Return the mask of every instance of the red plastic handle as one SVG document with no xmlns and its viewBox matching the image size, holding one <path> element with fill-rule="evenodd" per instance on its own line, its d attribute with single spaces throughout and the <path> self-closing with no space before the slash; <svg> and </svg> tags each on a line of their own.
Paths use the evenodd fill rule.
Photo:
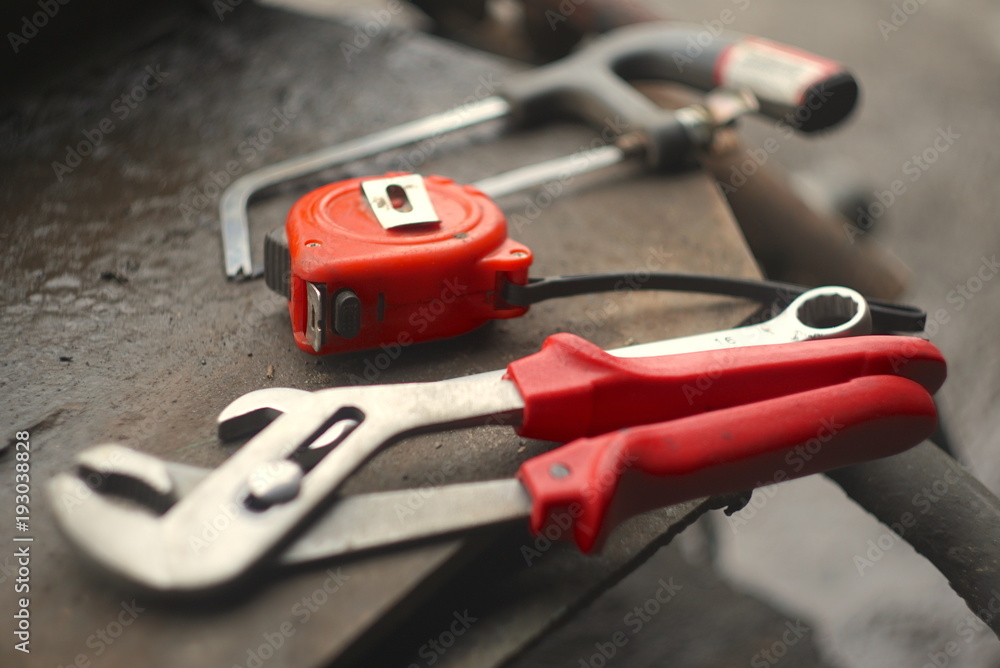
<svg viewBox="0 0 1000 668">
<path fill-rule="evenodd" d="M 748 347 L 645 358 L 617 358 L 575 335 L 563 333 L 548 337 L 540 352 L 510 363 L 506 375 L 516 383 L 526 404 L 518 434 L 527 437 L 563 442 L 586 436 L 593 436 L 632 426 L 664 421 L 841 383 L 861 376 L 896 375 L 915 381 L 934 394 L 946 377 L 946 364 L 939 350 L 930 342 L 912 337 L 890 336 L 870 336 Z"/>
<path fill-rule="evenodd" d="M 930 436 L 936 426 L 936 410 L 931 396 L 919 383 L 893 376 L 871 376 L 836 385 L 663 423 L 622 430 L 595 438 L 581 439 L 525 462 L 517 475 L 533 497 L 532 530 L 539 532 L 551 521 L 565 527 L 572 522 L 575 542 L 587 553 L 619 522 L 637 513 L 711 495 L 736 492 L 895 454 L 913 446 Z"/>
</svg>

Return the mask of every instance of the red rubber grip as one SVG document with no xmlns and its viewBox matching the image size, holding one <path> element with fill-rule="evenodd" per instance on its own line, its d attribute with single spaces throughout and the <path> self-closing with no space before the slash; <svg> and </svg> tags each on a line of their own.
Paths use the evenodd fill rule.
<svg viewBox="0 0 1000 668">
<path fill-rule="evenodd" d="M 533 499 L 531 529 L 539 533 L 549 521 L 567 527 L 564 517 L 571 518 L 576 543 L 587 553 L 619 522 L 639 512 L 716 494 L 732 493 L 899 453 L 931 435 L 936 425 L 936 408 L 926 389 L 916 382 L 893 376 L 869 376 L 840 384 L 667 422 L 637 427 L 574 442 L 524 462 L 518 475 Z"/>
<path fill-rule="evenodd" d="M 547 338 L 541 351 L 510 363 L 506 376 L 515 382 L 526 404 L 518 433 L 525 437 L 564 442 L 582 437 L 598 435 L 626 427 L 664 421 L 832 385 L 867 375 L 897 375 L 916 381 L 933 394 L 945 380 L 946 364 L 939 350 L 930 342 L 912 337 L 890 336 L 867 336 L 748 347 L 645 358 L 616 358 L 578 336 L 562 333 Z"/>
</svg>

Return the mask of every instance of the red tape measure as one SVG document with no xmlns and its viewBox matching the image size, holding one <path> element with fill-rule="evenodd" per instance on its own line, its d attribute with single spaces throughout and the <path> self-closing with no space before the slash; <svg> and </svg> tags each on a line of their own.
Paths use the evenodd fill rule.
<svg viewBox="0 0 1000 668">
<path fill-rule="evenodd" d="M 460 335 L 496 318 L 521 316 L 528 307 L 511 305 L 501 300 L 500 291 L 504 283 L 526 284 L 533 255 L 527 247 L 509 238 L 504 214 L 491 199 L 475 188 L 442 177 L 390 172 L 383 176 L 345 180 L 314 190 L 299 200 L 290 211 L 284 230 L 273 230 L 266 242 L 265 276 L 270 287 L 287 296 L 295 341 L 302 350 L 316 354 L 339 353 L 395 344 L 402 345 Z"/>
</svg>

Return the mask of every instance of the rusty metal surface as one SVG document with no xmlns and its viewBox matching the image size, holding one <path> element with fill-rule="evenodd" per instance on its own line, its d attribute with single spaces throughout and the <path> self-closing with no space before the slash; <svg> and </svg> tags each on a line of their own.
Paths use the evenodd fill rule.
<svg viewBox="0 0 1000 668">
<path fill-rule="evenodd" d="M 25 429 L 32 439 L 31 572 L 32 654 L 26 658 L 5 641 L 0 651 L 2 665 L 164 666 L 253 664 L 255 654 L 271 667 L 321 665 L 353 643 L 394 605 L 418 582 L 425 595 L 437 585 L 424 577 L 461 554 L 460 542 L 431 545 L 256 582 L 231 599 L 186 604 L 148 599 L 89 570 L 55 531 L 50 506 L 44 487 L 51 474 L 68 468 L 76 451 L 114 440 L 175 461 L 215 467 L 228 455 L 213 435 L 213 415 L 239 394 L 266 386 L 323 387 L 328 385 L 437 379 L 494 368 L 537 349 L 547 334 L 568 329 L 607 347 L 732 326 L 751 310 L 743 303 L 693 296 L 621 293 L 541 304 L 520 320 L 500 322 L 447 342 L 322 359 L 305 356 L 292 343 L 283 304 L 259 282 L 232 285 L 223 277 L 215 205 L 226 170 L 242 173 L 275 160 L 431 113 L 491 92 L 509 70 L 506 64 L 417 35 L 384 30 L 346 62 L 343 46 L 355 44 L 357 29 L 240 5 L 222 17 L 202 13 L 177 32 L 54 93 L 5 102 L 2 121 L 4 222 L 0 231 L 0 302 L 4 440 Z M 637 177 L 625 167 L 607 178 L 576 179 L 554 198 L 540 192 L 501 201 L 512 218 L 512 235 L 533 247 L 538 258 L 534 275 L 609 270 L 685 270 L 753 277 L 757 270 L 713 183 L 698 173 L 671 179 Z M 678 517 L 670 509 L 623 527 L 608 553 L 592 561 L 563 549 L 546 554 L 545 566 L 514 573 L 500 590 L 483 587 L 481 620 L 438 665 L 487 665 L 503 659 L 642 560 Z M 545 444 L 521 441 L 506 430 L 486 429 L 414 439 L 378 457 L 349 483 L 347 492 L 505 476 Z M 467 180 L 579 148 L 594 136 L 580 127 L 541 128 L 487 144 L 499 127 L 401 154 L 414 168 Z M 301 191 L 290 191 L 254 206 L 255 249 Z M 0 460 L 0 507 L 12 509 L 14 460 L 8 451 Z M 406 166 L 397 155 L 356 167 L 354 173 L 373 173 Z M 12 588 L 12 560 L 5 549 L 1 587 Z M 75 159 L 68 148 L 89 143 L 94 149 Z M 4 613 L 3 636 L 10 639 L 11 616 Z M 557 585 L 540 589 L 541 576 Z"/>
</svg>

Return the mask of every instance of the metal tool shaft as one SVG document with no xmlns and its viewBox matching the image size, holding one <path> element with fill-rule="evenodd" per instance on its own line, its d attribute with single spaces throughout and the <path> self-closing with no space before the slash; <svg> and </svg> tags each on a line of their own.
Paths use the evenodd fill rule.
<svg viewBox="0 0 1000 668">
<path fill-rule="evenodd" d="M 479 482 L 463 483 L 355 495 L 339 498 L 333 507 L 314 522 L 286 549 L 278 557 L 279 563 L 290 566 L 357 553 L 367 550 L 441 536 L 480 527 L 516 521 L 525 521 L 532 509 L 532 499 L 521 483 L 514 478 Z M 192 492 L 212 471 L 170 462 L 164 472 L 173 480 L 176 493 L 182 497 Z"/>
<path fill-rule="evenodd" d="M 607 145 L 519 168 L 480 180 L 472 184 L 491 198 L 499 198 L 519 191 L 595 171 L 621 163 L 631 155 L 617 145 Z"/>
<path fill-rule="evenodd" d="M 492 198 L 498 198 L 519 191 L 610 167 L 631 158 L 643 158 L 649 148 L 650 140 L 639 131 L 617 137 L 613 143 L 581 151 L 565 156 L 523 167 L 477 181 L 473 185 Z M 747 89 L 731 90 L 719 89 L 706 95 L 703 103 L 678 109 L 674 113 L 682 132 L 675 136 L 676 145 L 665 143 L 657 148 L 661 151 L 673 151 L 682 156 L 691 144 L 701 147 L 709 145 L 717 128 L 728 126 L 741 116 L 758 110 L 758 101 Z"/>
</svg>

